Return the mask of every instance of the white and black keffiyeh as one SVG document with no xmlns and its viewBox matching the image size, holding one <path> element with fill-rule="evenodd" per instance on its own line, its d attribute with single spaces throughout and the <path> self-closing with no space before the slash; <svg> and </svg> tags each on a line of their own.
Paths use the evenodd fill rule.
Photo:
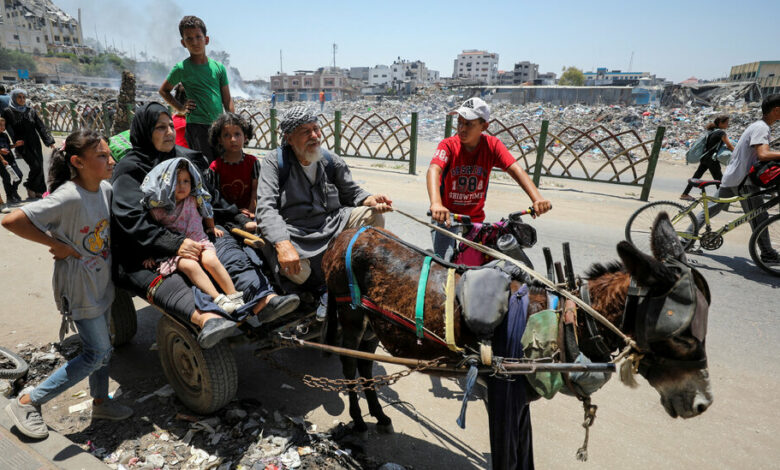
<svg viewBox="0 0 780 470">
<path fill-rule="evenodd" d="M 294 131 L 298 126 L 318 121 L 318 118 L 314 111 L 303 105 L 299 105 L 287 110 L 281 120 L 280 127 L 283 135 L 288 135 Z"/>
</svg>

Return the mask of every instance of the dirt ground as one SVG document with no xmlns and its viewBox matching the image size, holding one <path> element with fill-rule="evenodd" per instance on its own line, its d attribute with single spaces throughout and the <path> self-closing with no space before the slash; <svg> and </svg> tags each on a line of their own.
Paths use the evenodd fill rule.
<svg viewBox="0 0 780 470">
<path fill-rule="evenodd" d="M 780 414 L 780 401 L 777 397 L 780 373 L 770 352 L 780 339 L 776 318 L 778 279 L 755 273 L 756 268 L 734 264 L 745 258 L 749 227 L 739 227 L 715 256 L 695 258 L 704 266 L 714 294 L 708 342 L 715 403 L 704 415 L 690 420 L 670 419 L 662 409 L 657 393 L 640 378 L 640 387 L 632 391 L 613 379 L 593 397 L 600 410 L 590 437 L 589 468 L 614 468 L 638 465 L 645 469 L 702 468 L 777 468 L 780 452 L 777 418 Z M 394 421 L 395 435 L 378 435 L 372 428 L 367 441 L 351 448 L 371 458 L 368 465 L 394 461 L 409 468 L 487 468 L 489 450 L 485 409 L 477 400 L 469 405 L 466 431 L 454 425 L 463 391 L 457 382 L 415 374 L 380 392 L 388 414 Z M 151 447 L 162 432 L 176 433 L 186 428 L 174 415 L 186 412 L 177 400 L 157 400 L 136 404 L 135 400 L 165 385 L 153 343 L 158 312 L 136 298 L 140 330 L 130 345 L 117 349 L 112 364 L 111 390 L 121 389 L 127 403 L 136 408 L 136 415 L 115 440 L 104 434 L 114 431 L 90 422 L 87 413 L 68 413 L 68 407 L 86 400 L 77 393 L 88 388 L 86 380 L 44 407 L 46 422 L 81 445 L 120 446 L 119 437 L 127 435 L 136 449 Z M 581 272 L 588 262 L 615 259 L 614 244 L 621 239 L 625 221 L 642 203 L 638 200 L 639 188 L 548 179 L 542 181 L 541 190 L 554 203 L 554 211 L 534 222 L 542 241 L 558 247 L 561 239 L 575 243 L 575 262 Z M 279 411 L 286 416 L 301 416 L 322 430 L 339 430 L 339 424 L 350 422 L 343 395 L 309 389 L 294 380 L 296 373 L 312 372 L 337 378 L 341 371 L 336 358 L 324 359 L 316 352 L 293 350 L 277 352 L 272 357 L 293 375 L 254 357 L 251 344 L 233 348 L 240 365 L 238 405 L 258 413 Z M 0 309 L 0 345 L 9 348 L 56 341 L 60 318 L 54 307 L 51 291 L 52 262 L 46 249 L 0 229 L 0 275 L 4 281 L 3 305 Z M 539 468 L 585 468 L 573 457 L 583 438 L 581 406 L 574 398 L 557 398 L 532 404 L 535 461 Z M 358 160 L 354 164 L 354 178 L 370 191 L 388 193 L 398 207 L 423 216 L 427 206 L 423 165 L 416 176 L 407 175 L 404 168 L 380 169 Z M 673 162 L 661 162 L 651 199 L 677 199 L 684 178 L 694 168 Z M 488 218 L 495 218 L 528 205 L 524 195 L 512 184 L 492 184 L 487 207 Z M 388 227 L 414 243 L 425 245 L 428 232 L 397 215 L 389 215 Z M 396 366 L 377 366 L 377 371 L 395 372 Z M 748 310 L 739 298 L 751 292 Z M 534 263 L 542 259 L 540 253 L 531 253 Z"/>
</svg>

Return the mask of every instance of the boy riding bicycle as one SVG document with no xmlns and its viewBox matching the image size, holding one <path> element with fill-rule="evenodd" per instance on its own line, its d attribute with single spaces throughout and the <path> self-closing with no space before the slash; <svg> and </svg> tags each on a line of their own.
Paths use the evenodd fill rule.
<svg viewBox="0 0 780 470">
<path fill-rule="evenodd" d="M 486 102 L 479 98 L 469 98 L 453 114 L 458 114 L 457 135 L 445 139 L 440 142 L 428 169 L 426 179 L 432 219 L 436 222 L 449 226 L 450 212 L 471 216 L 472 222 L 482 222 L 485 216 L 484 207 L 490 174 L 493 167 L 498 167 L 507 172 L 512 177 L 531 199 L 535 215 L 544 214 L 552 208 L 551 202 L 543 198 L 531 179 L 499 139 L 483 133 L 489 126 L 490 110 Z M 432 234 L 434 254 L 448 260 L 452 257 L 456 241 L 434 230 Z"/>
</svg>

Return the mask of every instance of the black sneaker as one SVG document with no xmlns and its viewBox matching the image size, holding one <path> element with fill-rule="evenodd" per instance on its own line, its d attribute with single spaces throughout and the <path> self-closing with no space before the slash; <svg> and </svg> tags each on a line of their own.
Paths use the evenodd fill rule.
<svg viewBox="0 0 780 470">
<path fill-rule="evenodd" d="M 222 317 L 213 318 L 206 321 L 197 338 L 199 345 L 204 349 L 209 349 L 213 347 L 223 339 L 231 336 L 237 327 L 237 323 Z"/>
<path fill-rule="evenodd" d="M 263 309 L 258 312 L 257 316 L 261 323 L 269 323 L 291 313 L 296 310 L 300 303 L 300 300 L 298 296 L 294 294 L 290 294 L 288 295 L 277 295 L 268 301 L 267 305 Z"/>
<path fill-rule="evenodd" d="M 760 258 L 763 263 L 770 266 L 775 266 L 780 265 L 780 254 L 776 251 L 770 252 L 761 254 Z"/>
</svg>

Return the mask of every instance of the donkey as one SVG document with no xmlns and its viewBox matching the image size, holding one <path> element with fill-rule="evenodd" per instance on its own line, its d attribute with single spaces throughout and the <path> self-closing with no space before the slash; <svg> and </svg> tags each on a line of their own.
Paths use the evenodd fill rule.
<svg viewBox="0 0 780 470">
<path fill-rule="evenodd" d="M 628 242 L 619 242 L 617 251 L 622 263 L 592 265 L 586 276 L 592 306 L 639 344 L 642 355 L 638 371 L 659 392 L 663 406 L 670 416 L 689 418 L 703 413 L 713 401 L 706 362 L 705 339 L 709 294 L 706 281 L 686 264 L 684 251 L 666 214 L 660 214 L 654 224 L 651 235 L 652 256 L 641 252 Z M 337 318 L 342 330 L 342 346 L 372 352 L 380 340 L 391 355 L 423 359 L 447 356 L 456 361 L 463 358 L 439 342 L 426 339 L 421 341 L 401 323 L 389 321 L 375 310 L 390 312 L 414 325 L 416 295 L 424 257 L 420 252 L 385 230 L 374 228 L 364 231 L 350 244 L 357 230 L 347 230 L 332 241 L 322 260 L 329 294 L 329 330 L 333 330 L 333 321 Z M 502 444 L 502 452 L 509 453 L 496 468 L 507 468 L 529 456 L 511 455 L 530 451 L 530 423 L 524 391 L 517 387 L 499 390 L 507 400 L 488 400 L 491 422 L 491 450 L 494 455 L 499 452 L 501 426 L 521 426 L 508 434 L 519 442 Z M 440 338 L 445 337 L 445 285 L 448 269 L 434 262 L 430 267 L 424 301 L 424 328 Z M 601 348 L 584 343 L 579 346 L 594 361 L 609 361 L 609 352 L 621 347 L 621 340 L 607 328 L 598 325 L 598 336 L 588 331 L 584 312 L 577 319 L 578 338 L 603 337 Z M 476 334 L 468 328 L 464 314 L 468 300 L 459 296 L 455 311 L 454 334 L 456 344 L 478 349 Z M 365 391 L 370 413 L 376 419 L 379 432 L 392 432 L 392 422 L 382 411 L 375 391 Z M 373 365 L 370 361 L 341 357 L 345 378 L 352 379 L 358 371 L 365 379 L 371 379 Z M 687 312 L 681 322 L 668 324 L 667 313 L 672 311 L 667 302 L 679 302 L 685 289 L 694 300 L 680 308 Z M 349 392 L 349 408 L 355 431 L 362 433 L 368 429 L 361 415 L 357 393 Z M 350 293 L 350 277 L 370 308 L 355 308 L 342 302 Z M 480 309 L 506 309 L 506 303 L 493 299 L 480 299 Z M 511 412 L 524 415 L 493 426 L 494 416 Z M 496 402 L 513 410 L 495 410 Z M 349 252 L 352 277 L 345 264 Z M 461 284 L 463 276 L 456 273 L 455 282 Z M 473 294 L 486 289 L 463 289 Z M 520 286 L 513 282 L 513 291 Z"/>
</svg>

